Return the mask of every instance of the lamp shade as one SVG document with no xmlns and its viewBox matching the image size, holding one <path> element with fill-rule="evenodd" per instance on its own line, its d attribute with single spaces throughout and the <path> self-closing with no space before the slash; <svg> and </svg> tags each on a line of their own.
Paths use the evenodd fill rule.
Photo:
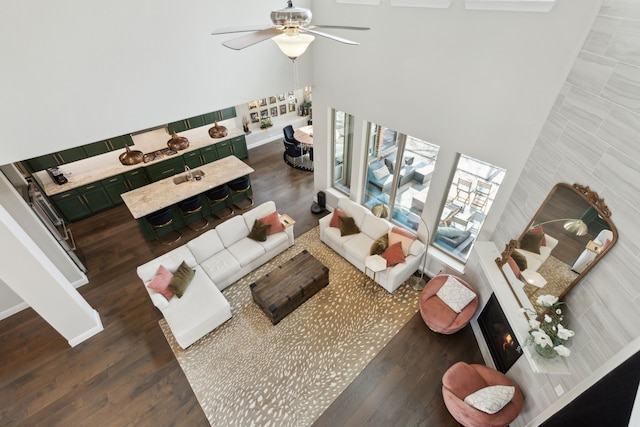
<svg viewBox="0 0 640 427">
<path fill-rule="evenodd" d="M 588 228 L 586 224 L 582 220 L 578 219 L 573 219 L 565 222 L 563 226 L 566 231 L 576 235 L 577 236 L 583 236 L 587 234 Z"/>
<path fill-rule="evenodd" d="M 371 208 L 371 212 L 372 212 L 374 216 L 378 217 L 387 218 L 389 215 L 389 208 L 383 203 L 378 203 Z"/>
<path fill-rule="evenodd" d="M 315 40 L 314 36 L 306 34 L 301 34 L 289 35 L 284 33 L 272 38 L 272 39 L 278 46 L 285 55 L 294 60 L 305 52 L 308 46 Z"/>
</svg>

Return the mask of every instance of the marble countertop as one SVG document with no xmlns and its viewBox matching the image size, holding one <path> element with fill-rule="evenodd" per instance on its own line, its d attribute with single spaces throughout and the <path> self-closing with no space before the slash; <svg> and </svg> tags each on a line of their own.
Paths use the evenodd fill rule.
<svg viewBox="0 0 640 427">
<path fill-rule="evenodd" d="M 192 174 L 197 171 L 205 172 L 202 179 L 190 181 L 179 184 L 174 183 L 174 177 L 164 179 L 122 194 L 121 196 L 134 218 L 138 219 L 158 210 L 186 199 L 197 194 L 201 194 L 213 188 L 245 175 L 251 174 L 255 170 L 234 156 L 230 156 L 204 165 L 192 170 Z M 176 176 L 183 176 L 187 173 L 181 173 Z"/>
<path fill-rule="evenodd" d="M 228 135 L 223 138 L 214 139 L 209 136 L 208 130 L 212 125 L 191 129 L 177 134 L 189 139 L 190 146 L 174 155 L 154 160 L 146 163 L 142 162 L 135 165 L 122 165 L 118 158 L 125 150 L 118 150 L 110 152 L 62 165 L 59 169 L 69 181 L 61 186 L 54 182 L 46 171 L 40 171 L 33 174 L 47 196 L 51 196 L 90 184 L 110 177 L 173 158 L 173 157 L 214 144 L 219 143 L 244 134 L 242 130 L 235 128 L 228 128 Z M 158 141 L 156 151 L 167 147 L 167 140 Z M 135 144 L 129 148 L 136 151 Z"/>
</svg>

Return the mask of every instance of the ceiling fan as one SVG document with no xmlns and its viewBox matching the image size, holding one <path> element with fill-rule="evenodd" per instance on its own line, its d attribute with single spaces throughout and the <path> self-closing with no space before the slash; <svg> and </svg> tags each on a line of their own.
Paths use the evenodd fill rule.
<svg viewBox="0 0 640 427">
<path fill-rule="evenodd" d="M 258 26 L 227 28 L 220 28 L 213 31 L 212 35 L 247 32 L 251 33 L 222 42 L 224 46 L 236 50 L 240 50 L 269 39 L 273 40 L 288 57 L 294 60 L 301 55 L 315 38 L 314 35 L 319 36 L 350 45 L 356 45 L 360 43 L 315 30 L 319 28 L 357 30 L 369 30 L 369 27 L 362 27 L 331 25 L 311 25 L 312 14 L 309 9 L 294 7 L 291 0 L 288 0 L 286 8 L 272 11 L 270 15 L 273 26 Z"/>
</svg>

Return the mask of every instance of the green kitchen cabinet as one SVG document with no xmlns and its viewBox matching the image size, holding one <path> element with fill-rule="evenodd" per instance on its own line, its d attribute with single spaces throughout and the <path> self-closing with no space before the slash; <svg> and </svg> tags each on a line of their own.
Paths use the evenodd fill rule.
<svg viewBox="0 0 640 427">
<path fill-rule="evenodd" d="M 127 183 L 128 189 L 131 190 L 142 187 L 150 183 L 150 181 L 146 173 L 144 168 L 139 168 L 132 171 L 126 172 L 124 175 L 125 180 Z"/>
<path fill-rule="evenodd" d="M 199 115 L 197 116 L 191 117 L 187 119 L 186 120 L 187 123 L 189 127 L 189 129 L 200 127 L 205 125 L 205 119 L 203 115 Z"/>
<path fill-rule="evenodd" d="M 232 154 L 240 159 L 244 159 L 248 158 L 248 151 L 245 136 L 241 135 L 231 139 L 230 141 L 232 148 Z"/>
<path fill-rule="evenodd" d="M 217 121 L 219 120 L 220 115 L 216 112 L 210 112 L 205 114 L 204 113 L 203 117 L 205 124 L 212 124 Z"/>
<path fill-rule="evenodd" d="M 194 150 L 187 153 L 183 154 L 184 163 L 192 169 L 196 168 L 202 165 L 203 163 L 201 155 L 201 150 Z"/>
<path fill-rule="evenodd" d="M 217 120 L 224 120 L 232 118 L 234 118 L 237 116 L 236 112 L 235 107 L 229 107 L 218 111 L 219 115 L 219 119 Z"/>
<path fill-rule="evenodd" d="M 37 171 L 44 170 L 48 168 L 60 166 L 66 163 L 72 162 L 86 158 L 87 156 L 82 146 L 40 156 L 26 160 L 28 167 L 33 171 Z"/>
<path fill-rule="evenodd" d="M 205 164 L 210 163 L 219 159 L 220 158 L 216 149 L 215 144 L 213 144 L 208 146 L 201 149 L 200 148 L 200 153 L 202 161 L 202 164 Z"/>
<path fill-rule="evenodd" d="M 107 191 L 99 181 L 80 188 L 79 193 L 84 199 L 92 213 L 98 212 L 109 208 L 113 206 L 113 203 Z"/>
<path fill-rule="evenodd" d="M 146 170 L 147 174 L 151 182 L 155 182 L 172 176 L 179 173 L 183 172 L 185 164 L 182 156 L 175 156 L 171 158 L 148 166 L 147 165 Z"/>
<path fill-rule="evenodd" d="M 168 131 L 170 135 L 174 132 L 178 133 L 190 129 L 186 120 L 178 120 L 180 121 L 173 122 L 168 124 Z"/>
<path fill-rule="evenodd" d="M 110 199 L 113 205 L 124 203 L 120 195 L 130 190 L 123 174 L 119 174 L 103 180 L 102 184 Z"/>
<path fill-rule="evenodd" d="M 64 217 L 68 222 L 72 222 L 81 219 L 90 215 L 91 211 L 84 199 L 77 190 L 71 190 L 66 192 L 54 195 L 50 198 Z"/>
<path fill-rule="evenodd" d="M 89 157 L 95 156 L 106 153 L 111 151 L 110 142 L 109 140 L 105 140 L 101 141 L 98 141 L 84 146 L 85 151 Z"/>
<path fill-rule="evenodd" d="M 231 142 L 231 140 L 226 140 L 215 144 L 217 151 L 219 159 L 233 155 L 233 150 Z"/>
<path fill-rule="evenodd" d="M 133 140 L 130 134 L 126 134 L 124 135 L 118 136 L 110 139 L 111 150 L 117 150 L 125 148 L 125 146 L 132 146 L 133 144 Z"/>
</svg>

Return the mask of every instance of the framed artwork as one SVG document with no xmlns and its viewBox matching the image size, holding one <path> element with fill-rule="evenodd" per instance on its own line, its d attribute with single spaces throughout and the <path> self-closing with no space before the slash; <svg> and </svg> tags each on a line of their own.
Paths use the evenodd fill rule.
<svg viewBox="0 0 640 427">
<path fill-rule="evenodd" d="M 260 116 L 261 118 L 265 118 L 269 117 L 269 114 L 268 109 L 264 109 L 260 111 Z"/>
<path fill-rule="evenodd" d="M 250 114 L 251 121 L 252 123 L 256 123 L 260 120 L 258 112 L 253 112 L 251 113 Z"/>
<path fill-rule="evenodd" d="M 294 112 L 296 109 L 296 104 L 292 102 L 292 103 L 287 104 L 289 105 L 288 110 L 289 108 L 289 112 Z"/>
<path fill-rule="evenodd" d="M 280 102 L 284 102 L 286 99 L 286 94 L 284 93 L 278 95 L 278 99 Z"/>
<path fill-rule="evenodd" d="M 287 108 L 286 104 L 283 104 L 279 106 L 280 110 L 280 115 L 283 115 L 287 113 Z"/>
<path fill-rule="evenodd" d="M 290 101 L 294 99 L 295 97 L 294 93 L 293 91 L 289 91 L 287 95 L 287 96 Z"/>
<path fill-rule="evenodd" d="M 252 101 L 248 103 L 248 106 L 249 110 L 256 109 L 258 106 L 258 101 Z"/>
<path fill-rule="evenodd" d="M 269 96 L 269 104 L 273 104 L 277 102 L 277 100 L 275 96 L 271 96 L 270 98 Z"/>
<path fill-rule="evenodd" d="M 278 107 L 276 106 L 272 107 L 271 106 L 270 113 L 272 117 L 277 117 L 278 115 Z"/>
<path fill-rule="evenodd" d="M 267 105 L 267 103 L 266 98 L 265 98 L 258 100 L 258 106 L 262 107 Z"/>
</svg>

